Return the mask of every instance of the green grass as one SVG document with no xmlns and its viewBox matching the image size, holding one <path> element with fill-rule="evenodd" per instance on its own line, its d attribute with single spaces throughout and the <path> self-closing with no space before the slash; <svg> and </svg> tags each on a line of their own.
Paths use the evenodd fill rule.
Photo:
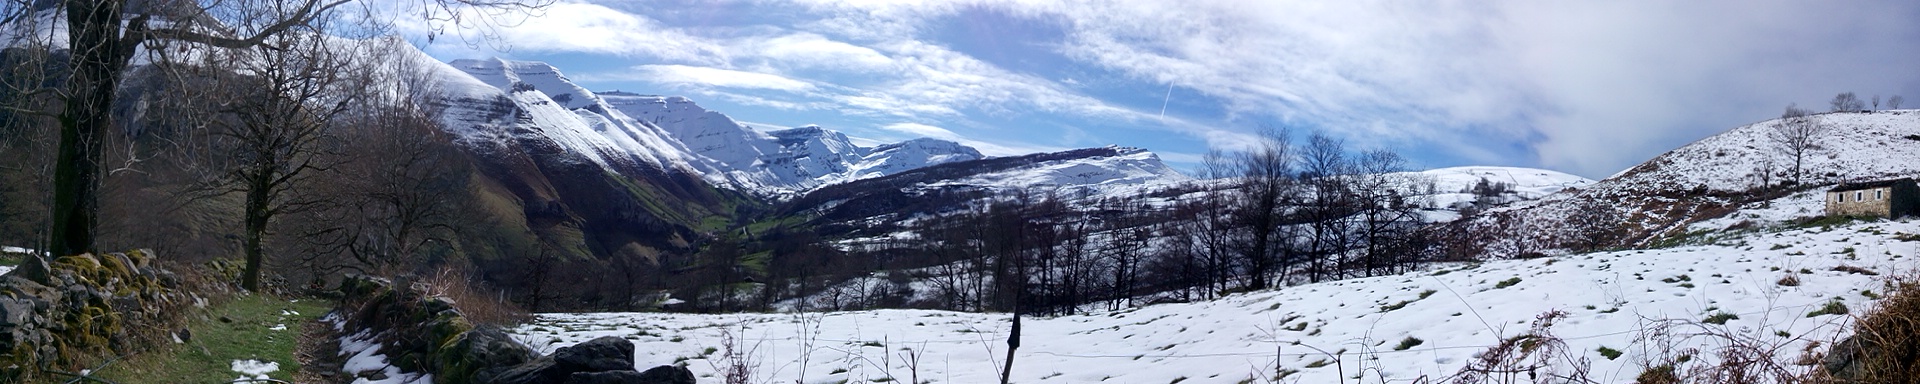
<svg viewBox="0 0 1920 384">
<path fill-rule="evenodd" d="M 164 344 L 150 351 L 127 358 L 109 365 L 95 374 L 100 377 L 118 383 L 218 383 L 230 381 L 241 376 L 231 370 L 231 361 L 253 359 L 278 363 L 280 370 L 267 374 L 274 379 L 289 380 L 300 368 L 294 354 L 302 324 L 316 319 L 328 309 L 325 301 L 310 299 L 294 301 L 263 295 L 247 295 L 195 312 L 205 313 L 190 315 L 191 340 L 182 344 Z M 277 325 L 285 325 L 285 330 L 270 330 Z M 298 314 L 282 314 L 289 310 Z M 224 316 L 232 322 L 220 321 Z"/>
<path fill-rule="evenodd" d="M 1523 280 L 1519 277 L 1514 277 L 1509 279 L 1502 281 L 1496 284 L 1495 289 L 1501 289 L 1509 287 L 1518 284 Z"/>
<path fill-rule="evenodd" d="M 1702 322 L 1708 324 L 1723 325 L 1730 320 L 1739 319 L 1738 315 L 1724 312 L 1718 312 L 1702 320 Z"/>
<path fill-rule="evenodd" d="M 1838 300 L 1829 300 L 1824 306 L 1817 310 L 1807 314 L 1806 317 L 1810 318 L 1825 315 L 1844 315 L 1849 313 L 1849 309 L 1845 304 Z"/>
<path fill-rule="evenodd" d="M 1409 336 L 1403 340 L 1394 347 L 1394 351 L 1401 351 L 1406 350 L 1424 343 L 1424 340 Z"/>
<path fill-rule="evenodd" d="M 1615 360 L 1624 354 L 1622 353 L 1624 352 L 1603 346 L 1601 346 L 1596 351 L 1609 360 Z"/>
</svg>

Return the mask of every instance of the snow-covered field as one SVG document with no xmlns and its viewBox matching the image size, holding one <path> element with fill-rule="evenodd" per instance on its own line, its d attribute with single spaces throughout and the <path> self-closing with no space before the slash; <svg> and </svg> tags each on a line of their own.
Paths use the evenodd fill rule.
<svg viewBox="0 0 1920 384">
<path fill-rule="evenodd" d="M 1156 305 L 1108 313 L 1026 319 L 1013 371 L 1013 382 L 1212 383 L 1265 382 L 1279 372 L 1293 372 L 1284 380 L 1308 383 L 1396 380 L 1449 375 L 1501 339 L 1525 333 L 1538 314 L 1558 310 L 1569 314 L 1552 329 L 1576 356 L 1591 359 L 1594 380 L 1630 383 L 1644 362 L 1659 357 L 1660 346 L 1637 341 L 1660 319 L 1700 320 L 1721 312 L 1738 316 L 1720 325 L 1694 323 L 1673 330 L 1682 334 L 1717 331 L 1784 345 L 1782 360 L 1792 361 L 1809 341 L 1831 344 L 1846 329 L 1847 315 L 1808 315 L 1836 300 L 1858 313 L 1870 307 L 1872 292 L 1882 290 L 1879 277 L 1834 270 L 1843 265 L 1888 274 L 1912 271 L 1920 243 L 1896 240 L 1899 233 L 1920 233 L 1920 222 L 1882 221 L 1823 228 L 1772 227 L 1704 237 L 1691 246 L 1443 266 L 1408 274 L 1312 284 L 1238 295 L 1207 302 Z M 726 365 L 724 342 L 730 334 L 760 382 L 834 383 L 893 380 L 944 383 L 996 382 L 1010 324 L 1008 315 L 916 310 L 876 310 L 818 314 L 749 314 L 715 315 L 636 313 L 547 314 L 512 332 L 544 352 L 609 334 L 636 341 L 638 369 L 681 361 L 707 381 L 718 382 L 715 370 Z M 1784 198 L 1774 211 L 1742 213 L 1765 227 L 1800 212 L 1810 195 Z M 1712 350 L 1712 339 L 1679 340 L 1679 346 Z M 1625 353 L 1610 360 L 1598 351 L 1604 347 Z M 1798 278 L 1798 286 L 1778 283 L 1787 276 Z"/>
</svg>

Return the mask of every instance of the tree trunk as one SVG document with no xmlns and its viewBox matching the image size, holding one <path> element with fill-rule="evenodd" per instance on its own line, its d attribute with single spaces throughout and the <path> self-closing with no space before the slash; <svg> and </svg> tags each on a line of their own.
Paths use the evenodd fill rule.
<svg viewBox="0 0 1920 384">
<path fill-rule="evenodd" d="M 1006 354 L 1005 364 L 1002 370 L 1000 384 L 1006 384 L 1010 383 L 1010 374 L 1014 364 L 1015 352 L 1020 345 L 1021 317 L 1017 305 L 1016 305 L 1011 329 L 1011 333 L 1007 343 L 1009 347 Z"/>
<path fill-rule="evenodd" d="M 112 126 L 110 111 L 122 70 L 127 64 L 128 50 L 123 47 L 120 18 L 124 2 L 116 0 L 96 1 L 69 0 L 67 4 L 68 36 L 72 50 L 69 62 L 73 72 L 67 83 L 67 100 L 60 115 L 61 131 L 53 188 L 54 198 L 49 252 L 56 255 L 69 255 L 93 251 L 96 236 L 102 138 Z"/>
<path fill-rule="evenodd" d="M 244 248 L 246 263 L 242 279 L 242 288 L 251 291 L 257 291 L 262 270 L 263 256 L 262 242 L 271 213 L 269 205 L 272 173 L 269 169 L 256 169 L 257 174 L 249 175 L 249 187 L 246 194 L 245 211 L 245 244 Z"/>
</svg>

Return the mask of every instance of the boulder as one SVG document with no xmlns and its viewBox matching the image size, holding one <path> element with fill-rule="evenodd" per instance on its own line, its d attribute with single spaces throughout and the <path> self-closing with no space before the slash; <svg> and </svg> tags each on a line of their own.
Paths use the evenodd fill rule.
<svg viewBox="0 0 1920 384">
<path fill-rule="evenodd" d="M 1850 336 L 1833 345 L 1822 363 L 1825 369 L 1833 378 L 1840 379 L 1844 382 L 1850 382 L 1861 377 L 1861 367 L 1860 354 L 1864 346 L 1858 336 Z"/>
<path fill-rule="evenodd" d="M 496 328 L 488 326 L 482 326 L 462 334 L 450 345 L 443 349 L 438 356 L 436 378 L 448 382 L 479 383 L 489 382 L 506 370 L 524 364 L 537 358 L 537 353 L 525 346 L 512 340 L 508 335 Z"/>
<path fill-rule="evenodd" d="M 561 348 L 554 353 L 553 357 L 557 364 L 568 367 L 579 367 L 578 371 L 585 372 L 624 370 L 633 370 L 635 366 L 633 358 L 635 348 L 631 341 L 616 336 L 603 336 L 577 345 Z"/>
<path fill-rule="evenodd" d="M 554 384 L 571 382 L 576 373 L 588 373 L 617 371 L 634 372 L 633 357 L 634 348 L 631 341 L 618 337 L 606 336 L 573 346 L 560 348 L 555 353 L 509 369 L 494 378 L 493 384 Z M 627 377 L 620 375 L 608 375 L 604 377 L 588 375 L 590 380 L 609 380 Z"/>
<path fill-rule="evenodd" d="M 637 372 L 629 370 L 621 371 L 586 372 L 576 372 L 569 376 L 565 384 L 696 384 L 693 374 L 687 368 L 676 366 L 659 366 L 643 372 Z"/>
<path fill-rule="evenodd" d="M 696 384 L 693 372 L 682 366 L 663 365 L 652 368 L 640 373 L 640 379 L 639 383 L 652 384 Z"/>
</svg>

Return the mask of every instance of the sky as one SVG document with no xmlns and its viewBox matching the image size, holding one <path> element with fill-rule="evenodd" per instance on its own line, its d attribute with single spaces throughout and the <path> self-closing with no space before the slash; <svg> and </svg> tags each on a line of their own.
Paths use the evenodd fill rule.
<svg viewBox="0 0 1920 384">
<path fill-rule="evenodd" d="M 1920 98 L 1920 2 L 1688 1 L 1428 1 L 798 0 L 562 1 L 529 15 L 510 15 L 490 29 L 455 30 L 428 39 L 416 28 L 409 38 L 440 60 L 495 57 L 551 63 L 587 89 L 683 96 L 759 128 L 817 124 L 874 143 L 926 137 L 956 140 L 997 156 L 1111 145 L 1146 148 L 1183 171 L 1195 168 L 1205 151 L 1244 149 L 1264 129 L 1325 133 L 1356 150 L 1393 149 L 1416 169 L 1466 165 L 1533 166 L 1600 179 L 1700 138 L 1779 115 L 1789 103 L 1822 111 L 1836 93 Z"/>
</svg>

